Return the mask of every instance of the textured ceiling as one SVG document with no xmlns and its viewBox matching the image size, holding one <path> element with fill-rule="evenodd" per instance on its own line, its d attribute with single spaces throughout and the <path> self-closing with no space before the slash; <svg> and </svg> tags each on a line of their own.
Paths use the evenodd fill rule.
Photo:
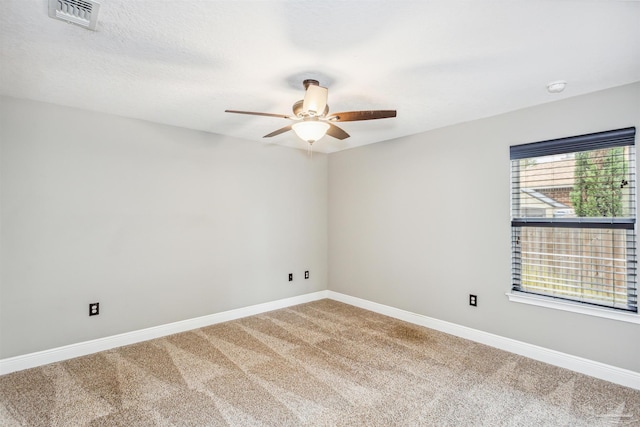
<svg viewBox="0 0 640 427">
<path fill-rule="evenodd" d="M 303 97 L 302 79 L 315 78 L 328 87 L 331 112 L 366 109 L 398 109 L 398 118 L 340 124 L 352 137 L 342 141 L 327 137 L 314 144 L 315 150 L 329 152 L 390 139 L 620 85 L 640 81 L 640 1 L 494 1 L 224 1 L 102 0 L 96 32 L 48 18 L 46 0 L 2 0 L 0 19 L 0 94 L 98 111 L 242 138 L 262 143 L 271 142 L 305 149 L 305 145 L 291 132 L 263 141 L 262 136 L 287 124 L 284 119 L 227 114 L 225 108 L 288 114 L 294 102 Z M 567 80 L 568 87 L 562 94 L 548 94 L 545 84 L 557 80 Z"/>
</svg>

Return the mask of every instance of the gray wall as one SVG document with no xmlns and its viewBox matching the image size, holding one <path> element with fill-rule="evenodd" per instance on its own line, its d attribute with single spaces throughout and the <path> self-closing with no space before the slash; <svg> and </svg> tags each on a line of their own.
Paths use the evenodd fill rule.
<svg viewBox="0 0 640 427">
<path fill-rule="evenodd" d="M 1 257 L 0 294 L 0 358 L 4 358 L 321 290 L 327 289 L 327 156 L 317 153 L 310 159 L 305 152 L 86 111 L 9 98 L 0 98 Z M 89 302 L 101 302 L 101 315 L 89 318 L 87 311 Z M 289 271 L 295 274 L 293 284 L 286 281 Z M 303 272 L 309 268 L 312 278 L 303 280 Z"/>
<path fill-rule="evenodd" d="M 510 288 L 510 178 L 509 145 L 518 144 L 632 126 L 640 127 L 640 83 L 576 97 L 510 113 L 333 154 L 329 157 L 329 289 L 335 291 L 552 349 L 640 372 L 640 325 L 509 302 L 505 294 Z M 468 306 L 469 293 L 478 294 L 478 308 Z"/>
<path fill-rule="evenodd" d="M 640 83 L 329 155 L 316 154 L 310 159 L 301 151 L 29 101 L 0 97 L 0 359 L 329 288 L 339 292 L 640 372 L 640 340 L 640 325 L 625 323 L 508 302 L 505 293 L 510 288 L 509 145 L 630 126 L 640 127 Z M 88 318 L 88 302 L 101 302 L 101 316 Z M 468 293 L 479 295 L 479 307 L 468 307 Z M 311 280 L 300 279 L 305 268 L 311 270 Z M 288 272 L 297 274 L 294 283 L 285 281 Z"/>
</svg>

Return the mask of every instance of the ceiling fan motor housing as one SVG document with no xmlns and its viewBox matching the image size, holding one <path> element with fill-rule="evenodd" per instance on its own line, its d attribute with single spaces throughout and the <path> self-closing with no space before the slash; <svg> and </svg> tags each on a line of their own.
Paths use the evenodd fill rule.
<svg viewBox="0 0 640 427">
<path fill-rule="evenodd" d="M 303 111 L 303 108 L 304 100 L 299 100 L 293 104 L 292 110 L 295 116 L 299 118 L 303 118 L 305 115 Z M 329 106 L 325 105 L 324 111 L 318 116 L 325 116 L 328 114 L 329 110 Z"/>
</svg>

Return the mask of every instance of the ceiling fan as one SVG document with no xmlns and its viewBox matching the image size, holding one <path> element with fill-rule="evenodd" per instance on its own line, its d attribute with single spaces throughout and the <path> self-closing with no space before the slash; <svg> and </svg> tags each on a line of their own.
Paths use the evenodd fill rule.
<svg viewBox="0 0 640 427">
<path fill-rule="evenodd" d="M 320 139 L 326 134 L 340 140 L 347 139 L 350 135 L 342 129 L 333 123 L 337 122 L 358 121 L 396 117 L 396 110 L 369 110 L 334 113 L 329 114 L 329 107 L 327 103 L 328 89 L 320 86 L 318 80 L 308 79 L 303 81 L 305 92 L 304 99 L 295 102 L 292 108 L 293 114 L 289 115 L 233 110 L 225 110 L 225 112 L 232 113 L 273 117 L 288 119 L 295 122 L 263 136 L 266 138 L 270 138 L 292 130 L 303 140 L 309 143 L 309 146 Z"/>
</svg>

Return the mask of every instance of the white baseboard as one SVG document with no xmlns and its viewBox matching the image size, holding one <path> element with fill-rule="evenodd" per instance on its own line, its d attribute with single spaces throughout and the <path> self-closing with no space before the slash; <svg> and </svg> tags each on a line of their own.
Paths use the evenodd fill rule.
<svg viewBox="0 0 640 427">
<path fill-rule="evenodd" d="M 327 290 L 250 306 L 172 323 L 130 332 L 42 351 L 0 360 L 0 375 L 48 364 L 115 348 L 169 335 L 199 328 L 287 307 L 317 300 L 327 298 Z"/>
<path fill-rule="evenodd" d="M 159 326 L 42 351 L 0 360 L 0 375 L 35 367 L 90 354 L 194 329 L 321 299 L 328 298 L 421 326 L 426 327 L 540 361 L 632 388 L 640 390 L 640 373 L 620 368 L 489 333 L 392 307 L 328 290 L 303 295 L 255 305 Z"/>
<path fill-rule="evenodd" d="M 327 291 L 328 298 L 411 323 L 446 333 L 543 362 L 628 387 L 640 390 L 640 373 L 613 366 L 534 345 L 433 318 L 347 295 L 331 291 Z"/>
</svg>

